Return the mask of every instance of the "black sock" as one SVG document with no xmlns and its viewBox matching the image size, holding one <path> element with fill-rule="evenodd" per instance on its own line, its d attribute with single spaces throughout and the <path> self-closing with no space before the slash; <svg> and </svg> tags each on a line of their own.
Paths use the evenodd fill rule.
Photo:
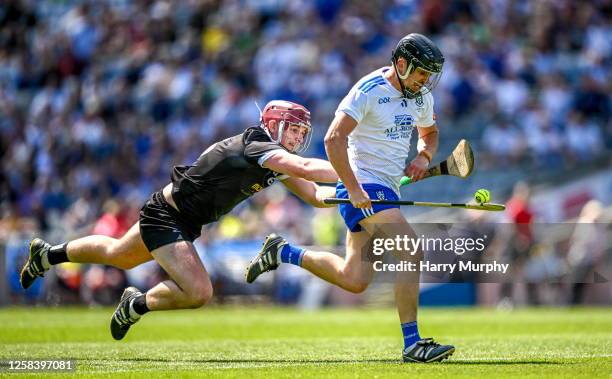
<svg viewBox="0 0 612 379">
<path fill-rule="evenodd" d="M 134 298 L 133 303 L 132 302 L 134 311 L 140 315 L 142 315 L 150 311 L 146 304 L 146 293 Z"/>
<path fill-rule="evenodd" d="M 48 260 L 51 265 L 54 265 L 65 262 L 69 262 L 66 250 L 67 242 L 62 244 L 51 247 L 48 253 Z"/>
</svg>

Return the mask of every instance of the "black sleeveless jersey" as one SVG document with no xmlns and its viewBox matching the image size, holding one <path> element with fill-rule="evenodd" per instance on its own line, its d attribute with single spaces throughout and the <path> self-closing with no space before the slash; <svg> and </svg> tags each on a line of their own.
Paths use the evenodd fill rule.
<svg viewBox="0 0 612 379">
<path fill-rule="evenodd" d="M 262 167 L 259 162 L 269 153 L 283 148 L 273 141 L 264 130 L 259 127 L 251 127 L 241 134 L 226 139 L 216 143 L 203 152 L 193 165 L 187 166 L 174 166 L 172 177 L 173 188 L 172 196 L 184 220 L 199 226 L 218 220 L 223 215 L 231 211 L 237 204 L 263 189 L 271 185 L 283 175 Z"/>
</svg>

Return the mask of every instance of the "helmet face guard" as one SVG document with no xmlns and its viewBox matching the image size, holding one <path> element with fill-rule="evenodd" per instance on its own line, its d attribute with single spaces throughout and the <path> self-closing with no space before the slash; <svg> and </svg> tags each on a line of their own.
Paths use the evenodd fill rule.
<svg viewBox="0 0 612 379">
<path fill-rule="evenodd" d="M 294 125 L 306 130 L 306 132 L 300 144 L 294 147 L 292 152 L 297 153 L 301 153 L 308 149 L 312 136 L 312 131 L 310 119 L 310 110 L 301 105 L 287 101 L 278 100 L 274 100 L 266 104 L 262 113 L 261 120 L 262 125 L 269 135 L 267 125 L 270 120 L 276 120 L 278 123 L 277 135 L 275 139 L 276 143 L 282 146 L 283 137 L 289 128 Z"/>
<path fill-rule="evenodd" d="M 310 122 L 305 122 L 302 120 L 296 120 L 291 116 L 286 116 L 286 118 L 280 121 L 278 129 L 278 135 L 276 141 L 280 145 L 283 137 L 289 128 L 294 125 L 306 129 L 306 133 L 303 138 L 302 142 L 293 148 L 293 152 L 298 153 L 302 153 L 307 150 L 310 144 L 312 136 Z"/>
<path fill-rule="evenodd" d="M 407 71 L 403 75 L 399 73 L 395 60 L 392 63 L 398 76 L 400 80 L 400 84 L 402 88 L 404 97 L 411 99 L 415 98 L 419 95 L 423 95 L 432 91 L 437 85 L 443 72 L 438 72 L 430 71 L 426 69 L 421 66 L 416 62 L 409 62 Z M 404 86 L 401 80 L 406 80 L 410 75 L 417 70 L 421 70 L 429 74 L 427 81 L 423 83 L 419 90 L 415 92 L 411 89 Z"/>
<path fill-rule="evenodd" d="M 391 61 L 399 81 L 404 97 L 411 99 L 430 92 L 435 88 L 441 78 L 444 61 L 444 56 L 434 43 L 426 37 L 420 34 L 412 33 L 401 39 L 392 53 L 392 57 Z M 418 69 L 429 74 L 427 81 L 422 86 L 417 92 L 405 87 L 402 81 L 406 79 Z M 406 70 L 403 74 L 398 71 L 397 63 L 399 58 L 405 59 L 408 66 Z"/>
</svg>

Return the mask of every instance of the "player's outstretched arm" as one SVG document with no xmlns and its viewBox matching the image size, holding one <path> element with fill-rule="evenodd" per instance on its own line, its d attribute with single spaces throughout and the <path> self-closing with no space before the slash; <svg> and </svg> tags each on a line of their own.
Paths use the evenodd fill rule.
<svg viewBox="0 0 612 379">
<path fill-rule="evenodd" d="M 338 181 L 338 176 L 331 164 L 327 161 L 321 159 L 311 158 L 304 158 L 297 155 L 291 154 L 285 151 L 280 151 L 267 159 L 263 162 L 263 167 L 289 176 L 293 178 L 302 178 L 308 181 L 328 183 L 334 183 Z"/>
<path fill-rule="evenodd" d="M 281 181 L 282 183 L 294 194 L 310 205 L 319 208 L 332 207 L 335 205 L 325 204 L 322 200 L 335 196 L 335 187 L 324 186 L 320 186 L 313 182 L 300 178 L 289 178 Z"/>
</svg>

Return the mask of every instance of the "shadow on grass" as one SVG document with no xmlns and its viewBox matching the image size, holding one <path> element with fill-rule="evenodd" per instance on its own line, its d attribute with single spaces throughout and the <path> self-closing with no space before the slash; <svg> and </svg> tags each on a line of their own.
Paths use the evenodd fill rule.
<svg viewBox="0 0 612 379">
<path fill-rule="evenodd" d="M 120 359 L 121 361 L 146 362 L 178 362 L 208 364 L 267 363 L 304 364 L 332 364 L 355 363 L 381 363 L 398 364 L 403 363 L 398 359 L 305 359 L 301 360 L 289 359 L 180 359 L 180 360 L 165 358 L 141 358 L 136 357 Z M 488 360 L 449 360 L 436 364 L 443 365 L 560 365 L 567 364 L 567 362 L 552 362 L 548 360 L 518 360 L 496 359 Z"/>
<path fill-rule="evenodd" d="M 569 362 L 553 362 L 546 360 L 531 360 L 527 361 L 523 360 L 492 359 L 490 360 L 452 360 L 446 361 L 442 364 L 449 365 L 563 365 Z"/>
<path fill-rule="evenodd" d="M 302 364 L 319 364 L 356 363 L 399 363 L 399 360 L 395 359 L 304 359 L 300 360 L 296 359 L 180 359 L 180 360 L 164 358 L 127 358 L 121 359 L 121 361 L 148 362 L 175 362 L 198 363 L 225 363 L 229 364 L 242 363 L 279 363 Z"/>
</svg>

